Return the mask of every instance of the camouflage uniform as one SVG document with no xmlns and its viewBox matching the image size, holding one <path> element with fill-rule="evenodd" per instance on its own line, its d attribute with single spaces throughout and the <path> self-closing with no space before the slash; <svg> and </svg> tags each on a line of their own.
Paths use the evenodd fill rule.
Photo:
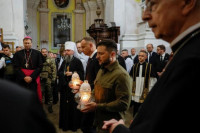
<svg viewBox="0 0 200 133">
<path fill-rule="evenodd" d="M 45 95 L 45 104 L 46 102 L 49 106 L 49 108 L 47 109 L 52 108 L 52 103 L 53 99 L 52 92 L 51 83 L 54 82 L 55 82 L 56 76 L 56 67 L 55 62 L 52 58 L 48 57 L 43 57 L 45 58 L 45 62 L 43 64 L 43 68 L 41 74 L 40 72 L 41 83 L 42 93 L 44 97 Z"/>
</svg>

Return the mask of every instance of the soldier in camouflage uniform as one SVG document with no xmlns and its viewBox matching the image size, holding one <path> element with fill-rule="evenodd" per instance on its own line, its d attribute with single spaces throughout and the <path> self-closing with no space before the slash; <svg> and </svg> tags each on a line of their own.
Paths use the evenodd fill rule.
<svg viewBox="0 0 200 133">
<path fill-rule="evenodd" d="M 41 74 L 40 72 L 41 83 L 42 93 L 44 97 L 45 95 L 45 101 L 48 105 L 48 109 L 49 113 L 52 113 L 53 112 L 52 105 L 53 100 L 52 91 L 51 83 L 54 82 L 55 82 L 56 76 L 56 69 L 55 60 L 48 56 L 48 52 L 46 48 L 42 48 L 41 51 L 42 54 L 44 59 L 43 68 Z"/>
</svg>

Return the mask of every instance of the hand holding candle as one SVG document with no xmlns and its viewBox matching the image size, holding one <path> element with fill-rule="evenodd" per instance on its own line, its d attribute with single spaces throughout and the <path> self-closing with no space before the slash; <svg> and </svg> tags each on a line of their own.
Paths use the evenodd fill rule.
<svg viewBox="0 0 200 133">
<path fill-rule="evenodd" d="M 79 93 L 80 93 L 80 108 L 83 109 L 85 104 L 86 104 L 90 101 L 91 95 L 91 88 L 87 80 L 86 79 L 82 85 L 81 85 Z"/>
<path fill-rule="evenodd" d="M 73 90 L 78 90 L 80 87 L 81 81 L 79 76 L 77 72 L 74 72 L 72 76 L 71 83 L 69 84 L 70 88 L 75 89 Z"/>
</svg>

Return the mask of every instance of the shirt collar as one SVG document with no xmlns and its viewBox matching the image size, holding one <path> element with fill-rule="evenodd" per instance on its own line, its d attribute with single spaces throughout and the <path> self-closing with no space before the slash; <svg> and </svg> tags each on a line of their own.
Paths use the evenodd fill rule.
<svg viewBox="0 0 200 133">
<path fill-rule="evenodd" d="M 91 59 L 97 51 L 96 49 L 90 56 Z"/>
<path fill-rule="evenodd" d="M 119 65 L 118 61 L 116 61 L 114 62 L 106 67 L 106 69 L 104 66 L 104 70 L 105 69 L 109 71 L 113 71 L 117 65 Z"/>
<path fill-rule="evenodd" d="M 197 29 L 198 28 L 200 28 L 200 22 L 190 27 L 182 33 L 172 41 L 170 47 L 172 47 L 186 36 L 190 33 Z"/>
<path fill-rule="evenodd" d="M 13 54 L 11 53 L 12 54 L 8 57 L 13 58 Z"/>
<path fill-rule="evenodd" d="M 25 49 L 24 48 L 25 52 L 28 52 L 32 51 L 32 49 L 28 49 L 30 50 L 28 51 Z"/>
<path fill-rule="evenodd" d="M 164 57 L 165 56 L 165 52 L 160 56 Z"/>
<path fill-rule="evenodd" d="M 147 63 L 145 61 L 141 63 L 139 61 L 139 65 L 143 65 Z"/>
</svg>

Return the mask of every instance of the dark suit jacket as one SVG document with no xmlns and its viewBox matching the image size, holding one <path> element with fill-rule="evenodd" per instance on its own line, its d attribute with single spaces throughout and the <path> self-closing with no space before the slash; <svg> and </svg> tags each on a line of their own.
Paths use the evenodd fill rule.
<svg viewBox="0 0 200 133">
<path fill-rule="evenodd" d="M 123 57 L 119 55 L 116 56 L 118 56 L 117 59 L 120 65 L 126 70 L 126 66 L 125 61 Z"/>
<path fill-rule="evenodd" d="M 133 62 L 135 63 L 133 64 L 139 63 L 138 55 L 135 56 L 137 57 L 135 57 Z"/>
<path fill-rule="evenodd" d="M 0 112 L 0 117 L 1 121 L 0 132 L 5 133 L 55 133 L 55 129 L 53 125 L 51 124 L 47 118 L 39 101 L 36 95 L 30 91 L 26 90 L 27 89 L 22 88 L 15 84 L 4 80 L 0 80 L 0 86 L 1 84 L 0 91 L 0 103 L 1 107 Z"/>
<path fill-rule="evenodd" d="M 160 55 L 157 55 L 156 64 L 155 68 L 156 66 L 156 72 L 162 72 L 163 69 L 167 63 L 169 59 L 169 55 L 170 54 L 166 53 L 164 58 L 161 62 L 160 59 Z"/>
<path fill-rule="evenodd" d="M 153 66 L 156 62 L 157 57 L 157 53 L 156 52 L 152 52 L 151 55 L 150 59 L 149 60 L 149 64 L 150 62 Z M 146 62 L 148 62 L 148 58 L 147 57 Z"/>
<path fill-rule="evenodd" d="M 96 78 L 96 76 L 100 68 L 100 66 L 98 60 L 96 59 L 97 53 L 95 53 L 92 58 L 89 64 L 89 60 L 88 58 L 88 63 L 86 67 L 86 80 L 88 80 L 88 82 L 91 86 L 92 91 L 94 87 L 94 81 Z"/>
<path fill-rule="evenodd" d="M 165 70 L 165 71 L 154 86 L 148 95 L 134 119 L 129 129 L 128 129 L 121 125 L 116 127 L 113 133 L 126 133 L 130 132 L 135 133 L 164 133 L 175 132 L 179 133 L 184 132 L 194 132 L 199 130 L 199 124 L 195 122 L 199 120 L 200 113 L 199 102 L 199 93 L 197 93 L 199 89 L 199 79 L 200 71 L 199 67 L 200 57 L 200 51 L 199 53 L 200 45 L 199 46 L 200 38 L 200 28 L 199 28 L 186 36 L 172 47 L 174 54 L 173 58 L 170 63 Z M 177 51 L 180 47 L 180 49 L 177 53 Z M 182 46 L 180 45 L 185 44 Z"/>
</svg>

